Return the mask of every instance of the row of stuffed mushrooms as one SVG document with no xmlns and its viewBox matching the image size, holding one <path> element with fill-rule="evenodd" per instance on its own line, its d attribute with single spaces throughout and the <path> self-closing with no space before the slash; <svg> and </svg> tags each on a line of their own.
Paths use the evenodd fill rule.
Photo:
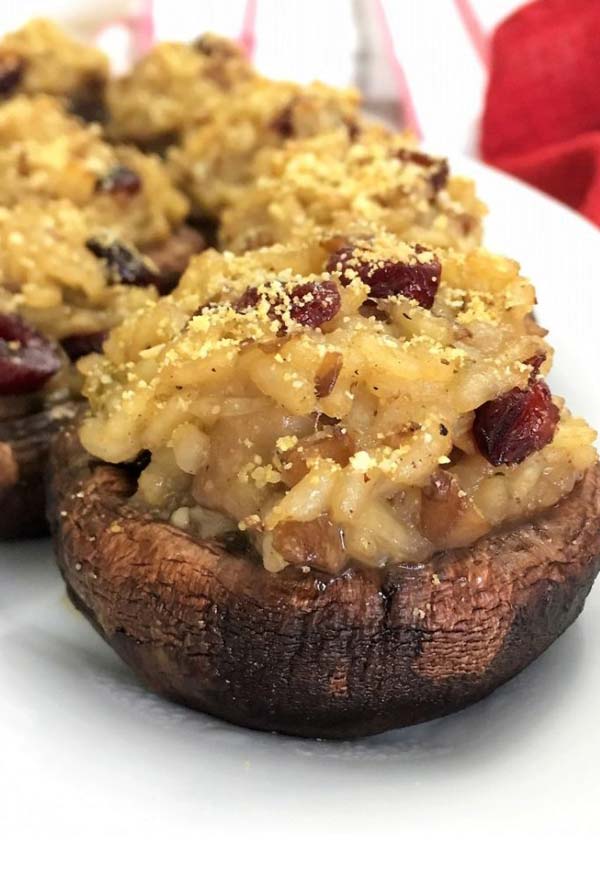
<svg viewBox="0 0 600 873">
<path fill-rule="evenodd" d="M 0 515 L 3 538 L 39 535 L 48 519 L 71 600 L 150 688 L 179 702 L 242 725 L 306 736 L 351 738 L 438 717 L 480 699 L 529 664 L 578 616 L 600 565 L 600 484 L 592 429 L 548 388 L 553 349 L 533 316 L 535 293 L 516 263 L 480 248 L 484 210 L 471 181 L 453 175 L 446 160 L 422 152 L 409 134 L 396 134 L 363 119 L 355 92 L 263 79 L 234 45 L 217 37 L 157 46 L 124 77 L 112 80 L 102 54 L 75 43 L 47 22 L 33 22 L 0 43 Z"/>
</svg>

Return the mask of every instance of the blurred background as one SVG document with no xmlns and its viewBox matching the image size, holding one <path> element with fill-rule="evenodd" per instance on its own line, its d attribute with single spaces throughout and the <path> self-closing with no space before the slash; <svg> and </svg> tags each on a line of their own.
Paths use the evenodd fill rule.
<svg viewBox="0 0 600 873">
<path fill-rule="evenodd" d="M 354 84 L 362 89 L 369 110 L 397 124 L 403 117 L 404 87 L 396 61 L 400 61 L 418 114 L 418 124 L 429 141 L 442 144 L 447 151 L 474 151 L 474 127 L 483 97 L 487 74 L 460 11 L 466 5 L 449 0 L 294 0 L 147 0 L 25 0 L 10 9 L 2 3 L 1 30 L 13 30 L 32 16 L 43 15 L 59 21 L 77 36 L 98 43 L 109 52 L 118 71 L 153 40 L 187 40 L 207 30 L 244 40 L 258 67 L 266 76 L 306 82 L 316 78 L 338 86 Z M 518 5 L 514 0 L 480 0 L 471 4 L 487 33 Z"/>
<path fill-rule="evenodd" d="M 505 0 L 199 0 L 102 0 L 24 0 L 10 8 L 3 2 L 0 14 L 0 31 L 15 29 L 32 16 L 50 16 L 74 34 L 107 50 L 116 72 L 122 72 L 157 40 L 189 40 L 208 29 L 240 40 L 260 71 L 268 76 L 305 82 L 318 78 L 336 86 L 355 85 L 362 90 L 367 111 L 393 125 L 409 127 L 434 151 L 479 157 L 548 192 L 600 225 L 600 24 L 600 0 L 539 0 L 526 4 Z"/>
</svg>

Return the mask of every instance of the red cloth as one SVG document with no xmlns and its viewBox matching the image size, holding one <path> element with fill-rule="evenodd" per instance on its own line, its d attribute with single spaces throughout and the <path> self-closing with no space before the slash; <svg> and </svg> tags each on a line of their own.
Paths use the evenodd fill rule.
<svg viewBox="0 0 600 873">
<path fill-rule="evenodd" d="M 519 9 L 498 27 L 492 38 L 490 76 L 481 131 L 481 152 L 485 160 L 521 178 L 563 201 L 600 225 L 600 0 L 538 0 Z"/>
</svg>

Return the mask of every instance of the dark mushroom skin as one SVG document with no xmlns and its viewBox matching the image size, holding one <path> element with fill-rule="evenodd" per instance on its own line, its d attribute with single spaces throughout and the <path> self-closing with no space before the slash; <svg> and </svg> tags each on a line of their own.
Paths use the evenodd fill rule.
<svg viewBox="0 0 600 873">
<path fill-rule="evenodd" d="M 14 415 L 10 417 L 0 417 L 0 541 L 38 537 L 48 534 L 45 501 L 45 470 L 50 442 L 58 429 L 76 415 L 78 404 L 70 400 L 55 403 L 49 406 L 42 406 L 37 410 L 19 414 L 19 403 L 23 398 L 2 398 L 3 402 L 14 400 Z"/>
<path fill-rule="evenodd" d="M 546 513 L 512 529 L 489 535 L 469 548 L 438 553 L 428 563 L 389 566 L 380 570 L 354 567 L 334 578 L 290 568 L 278 574 L 268 573 L 253 554 L 236 552 L 215 541 L 200 541 L 136 508 L 128 499 L 135 489 L 135 479 L 127 468 L 96 461 L 84 452 L 72 425 L 55 439 L 50 461 L 49 516 L 59 564 L 73 602 L 151 689 L 189 706 L 243 726 L 307 737 L 351 738 L 424 721 L 458 710 L 484 697 L 539 656 L 578 616 L 600 566 L 600 467 L 592 467 L 570 495 Z"/>
<path fill-rule="evenodd" d="M 179 229 L 175 230 L 167 240 L 158 244 L 146 248 L 144 252 L 152 261 L 157 269 L 156 284 L 160 294 L 167 294 L 175 288 L 191 257 L 203 251 L 207 246 L 204 234 L 187 224 L 183 224 Z"/>
</svg>

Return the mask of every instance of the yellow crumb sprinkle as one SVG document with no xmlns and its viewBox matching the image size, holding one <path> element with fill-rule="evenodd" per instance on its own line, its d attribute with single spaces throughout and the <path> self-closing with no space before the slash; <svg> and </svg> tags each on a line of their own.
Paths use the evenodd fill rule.
<svg viewBox="0 0 600 873">
<path fill-rule="evenodd" d="M 298 437 L 294 435 L 287 435 L 277 439 L 276 444 L 276 449 L 280 452 L 286 452 L 292 449 L 298 442 Z"/>
</svg>

